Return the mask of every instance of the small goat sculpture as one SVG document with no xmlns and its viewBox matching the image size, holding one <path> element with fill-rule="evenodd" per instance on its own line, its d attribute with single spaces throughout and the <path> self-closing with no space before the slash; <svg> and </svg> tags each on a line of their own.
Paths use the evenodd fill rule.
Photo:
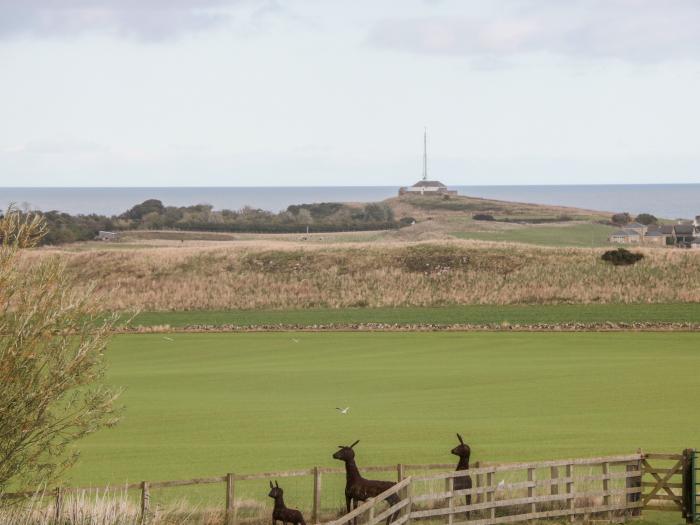
<svg viewBox="0 0 700 525">
<path fill-rule="evenodd" d="M 357 508 L 359 502 L 375 497 L 391 488 L 396 483 L 389 481 L 369 480 L 362 477 L 356 464 L 355 459 L 355 454 L 353 448 L 359 441 L 359 440 L 348 446 L 339 446 L 339 450 L 332 457 L 345 463 L 346 477 L 346 483 L 345 492 L 347 512 L 351 512 L 351 508 Z M 393 494 L 385 499 L 391 507 L 400 501 L 397 494 Z M 399 510 L 387 518 L 386 523 L 388 525 L 397 517 Z"/>
<path fill-rule="evenodd" d="M 270 487 L 271 489 L 268 496 L 274 499 L 274 505 L 272 517 L 272 525 L 276 525 L 277 521 L 281 521 L 285 525 L 289 523 L 296 525 L 306 525 L 303 516 L 299 510 L 287 508 L 285 505 L 283 497 L 283 489 L 279 487 L 279 486 L 276 480 L 274 487 L 271 480 L 270 482 Z"/>
<path fill-rule="evenodd" d="M 457 434 L 460 444 L 451 450 L 451 454 L 458 456 L 459 460 L 456 469 L 458 471 L 469 470 L 470 448 L 463 440 L 462 436 L 458 432 Z M 453 483 L 453 490 L 467 490 L 472 488 L 472 478 L 467 474 L 466 476 L 455 477 Z M 466 505 L 471 505 L 471 494 L 466 494 Z M 469 513 L 467 513 L 467 518 L 469 517 Z"/>
</svg>

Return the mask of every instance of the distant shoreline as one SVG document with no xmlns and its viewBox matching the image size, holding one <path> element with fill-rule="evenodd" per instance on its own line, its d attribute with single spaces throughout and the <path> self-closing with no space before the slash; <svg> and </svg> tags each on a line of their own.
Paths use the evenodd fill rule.
<svg viewBox="0 0 700 525">
<path fill-rule="evenodd" d="M 21 205 L 27 203 L 31 208 L 45 211 L 58 210 L 73 214 L 87 214 L 94 213 L 108 215 L 118 214 L 136 203 L 151 198 L 161 199 L 167 205 L 183 206 L 198 203 L 212 204 L 215 209 L 239 209 L 246 206 L 272 211 L 281 211 L 291 204 L 318 202 L 376 202 L 395 196 L 399 186 L 343 186 L 267 187 L 9 187 L 0 187 L 0 207 L 5 208 L 11 201 Z M 625 211 L 635 214 L 646 212 L 660 217 L 677 218 L 691 218 L 700 213 L 700 184 L 617 184 L 595 185 L 538 185 L 448 186 L 462 195 L 492 199 L 548 205 L 556 205 L 598 210 Z"/>
</svg>

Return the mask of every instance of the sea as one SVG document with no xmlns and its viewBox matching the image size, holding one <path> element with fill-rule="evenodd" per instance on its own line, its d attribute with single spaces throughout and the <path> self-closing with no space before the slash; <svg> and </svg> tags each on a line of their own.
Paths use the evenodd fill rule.
<svg viewBox="0 0 700 525">
<path fill-rule="evenodd" d="M 197 204 L 210 204 L 216 209 L 238 209 L 248 206 L 276 212 L 286 209 L 291 204 L 322 202 L 373 202 L 396 196 L 398 186 L 328 186 L 324 187 L 116 187 L 112 188 L 78 187 L 0 187 L 0 206 L 4 209 L 12 202 L 25 209 L 48 211 L 56 210 L 73 214 L 88 214 L 117 215 L 147 199 L 160 199 L 165 205 L 182 206 Z M 540 204 L 559 205 L 611 212 L 650 213 L 658 217 L 671 219 L 682 218 L 690 219 L 700 214 L 700 184 L 626 184 L 622 185 L 549 185 L 449 186 L 461 194 L 475 197 Z"/>
</svg>

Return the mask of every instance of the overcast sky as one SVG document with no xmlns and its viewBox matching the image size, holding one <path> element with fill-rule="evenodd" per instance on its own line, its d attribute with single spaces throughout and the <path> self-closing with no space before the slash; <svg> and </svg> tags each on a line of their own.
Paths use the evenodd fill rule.
<svg viewBox="0 0 700 525">
<path fill-rule="evenodd" d="M 700 0 L 0 0 L 0 186 L 147 186 L 376 185 L 410 184 L 420 176 L 423 126 L 428 126 L 431 177 L 452 185 L 700 182 Z"/>
</svg>

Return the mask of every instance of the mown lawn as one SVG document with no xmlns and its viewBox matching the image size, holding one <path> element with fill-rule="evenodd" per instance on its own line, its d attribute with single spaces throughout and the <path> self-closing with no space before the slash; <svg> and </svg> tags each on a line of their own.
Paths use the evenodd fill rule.
<svg viewBox="0 0 700 525">
<path fill-rule="evenodd" d="M 635 304 L 545 305 L 473 305 L 438 307 L 368 308 L 319 308 L 288 310 L 181 311 L 177 312 L 145 312 L 138 315 L 131 324 L 145 326 L 166 325 L 181 327 L 192 325 L 223 325 L 228 324 L 247 326 L 282 324 L 306 326 L 321 324 L 385 323 L 392 324 L 423 324 L 428 323 L 441 325 L 462 324 L 480 324 L 505 323 L 527 325 L 539 323 L 600 323 L 609 322 L 620 323 L 643 322 L 700 322 L 700 303 L 680 303 L 676 304 Z"/>
<path fill-rule="evenodd" d="M 577 247 L 597 247 L 610 245 L 607 239 L 615 228 L 603 224 L 575 224 L 564 226 L 534 226 L 489 232 L 456 232 L 452 235 L 458 238 L 504 242 L 518 242 L 538 245 L 562 247 L 566 246 Z"/>
<path fill-rule="evenodd" d="M 244 334 L 175 334 L 129 335 L 116 337 L 109 350 L 109 382 L 126 387 L 122 400 L 127 409 L 122 423 L 115 429 L 101 431 L 82 443 L 83 458 L 71 475 L 71 483 L 92 484 L 168 479 L 334 465 L 331 455 L 338 445 L 362 439 L 357 448 L 359 465 L 454 461 L 448 452 L 455 443 L 454 432 L 461 432 L 473 448 L 473 460 L 506 461 L 632 453 L 639 447 L 649 451 L 677 451 L 699 445 L 700 420 L 692 415 L 700 402 L 700 335 L 685 333 L 534 333 L 248 333 Z M 310 497 L 309 480 L 285 480 L 292 498 Z M 328 483 L 324 498 L 342 498 L 339 479 Z M 262 494 L 265 482 L 239 487 L 243 495 Z M 210 489 L 208 497 L 223 498 L 223 487 Z M 340 415 L 334 407 L 351 406 L 349 416 Z"/>
</svg>

